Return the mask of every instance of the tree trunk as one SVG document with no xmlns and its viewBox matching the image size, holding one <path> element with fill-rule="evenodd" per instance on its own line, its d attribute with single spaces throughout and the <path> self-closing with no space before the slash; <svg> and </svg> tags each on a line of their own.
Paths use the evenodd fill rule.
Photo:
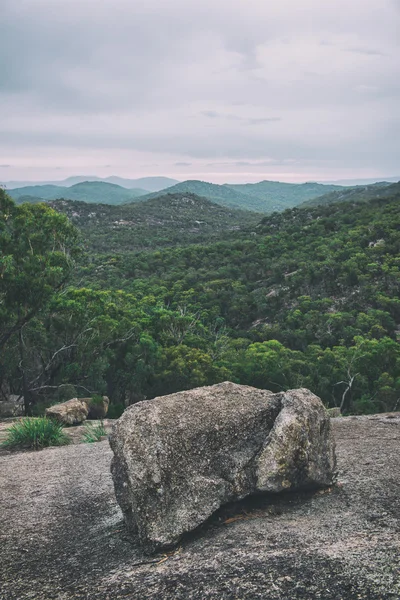
<svg viewBox="0 0 400 600">
<path fill-rule="evenodd" d="M 22 379 L 22 386 L 24 401 L 24 408 L 25 416 L 31 415 L 31 407 L 29 387 L 27 381 L 24 366 L 24 345 L 23 341 L 22 328 L 18 332 L 19 340 L 19 352 L 20 358 L 19 369 L 21 373 Z"/>
</svg>

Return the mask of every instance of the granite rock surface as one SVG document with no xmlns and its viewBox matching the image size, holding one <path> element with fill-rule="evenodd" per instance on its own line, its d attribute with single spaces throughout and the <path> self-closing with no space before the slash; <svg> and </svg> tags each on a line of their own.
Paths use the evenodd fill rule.
<svg viewBox="0 0 400 600">
<path fill-rule="evenodd" d="M 110 437 L 110 442 L 114 455 L 111 467 L 117 500 L 124 514 L 128 528 L 133 534 L 137 533 L 143 548 L 148 553 L 176 544 L 183 534 L 193 530 L 206 521 L 221 506 L 257 493 L 274 493 L 331 486 L 335 478 L 336 462 L 330 419 L 320 399 L 306 389 L 276 393 L 226 382 L 220 384 L 177 393 L 136 404 L 129 408 L 117 422 Z"/>
</svg>

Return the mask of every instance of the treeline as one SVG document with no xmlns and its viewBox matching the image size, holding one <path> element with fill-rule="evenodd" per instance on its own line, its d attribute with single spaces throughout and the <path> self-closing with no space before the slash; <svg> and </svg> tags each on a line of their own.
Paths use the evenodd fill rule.
<svg viewBox="0 0 400 600">
<path fill-rule="evenodd" d="M 397 337 L 400 320 L 399 274 L 400 228 L 399 195 L 392 198 L 290 210 L 264 218 L 257 226 L 232 233 L 223 241 L 167 247 L 148 251 L 128 251 L 97 254 L 89 245 L 82 253 L 69 286 L 55 292 L 9 342 L 2 361 L 2 381 L 18 394 L 24 385 L 32 406 L 57 400 L 68 394 L 108 393 L 117 413 L 124 403 L 225 380 L 276 390 L 303 386 L 319 394 L 327 406 L 341 406 L 343 412 L 378 412 L 400 408 L 400 357 Z"/>
</svg>

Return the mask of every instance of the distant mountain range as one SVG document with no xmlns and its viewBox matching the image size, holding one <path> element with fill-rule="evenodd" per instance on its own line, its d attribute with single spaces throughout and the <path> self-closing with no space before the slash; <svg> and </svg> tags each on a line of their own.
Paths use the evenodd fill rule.
<svg viewBox="0 0 400 600">
<path fill-rule="evenodd" d="M 385 182 L 379 182 L 368 186 L 344 187 L 339 185 L 310 182 L 299 184 L 265 181 L 253 184 L 227 184 L 221 185 L 195 180 L 180 182 L 165 177 L 145 178 L 130 180 L 110 176 L 106 182 L 98 178 L 94 181 L 79 181 L 81 176 L 68 178 L 57 185 L 52 184 L 34 185 L 7 188 L 8 193 L 17 203 L 28 202 L 52 201 L 60 198 L 85 202 L 118 205 L 155 199 L 168 194 L 192 194 L 209 200 L 222 206 L 267 214 L 305 204 L 309 205 L 326 204 L 359 197 L 368 197 L 369 191 L 374 194 L 377 188 L 384 190 L 392 184 Z M 158 188 L 166 183 L 167 187 Z M 117 181 L 124 184 L 120 186 Z M 137 186 L 133 187 L 134 182 Z"/>
<path fill-rule="evenodd" d="M 64 187 L 52 185 L 29 186 L 7 190 L 8 194 L 18 203 L 27 202 L 36 202 L 53 200 L 61 198 L 82 201 L 88 203 L 101 203 L 114 205 L 127 203 L 135 201 L 139 197 L 148 193 L 147 190 L 139 189 L 128 189 L 118 185 L 99 181 L 100 182 L 84 182 L 75 184 L 70 187 Z"/>
<path fill-rule="evenodd" d="M 329 181 L 320 181 L 319 183 L 330 185 L 329 184 L 339 185 L 348 187 L 361 186 L 371 185 L 375 183 L 383 182 L 392 183 L 396 183 L 400 181 L 400 175 L 397 176 L 383 177 L 379 179 L 374 178 L 354 179 L 349 179 Z"/>
<path fill-rule="evenodd" d="M 60 181 L 43 181 L 39 182 L 19 181 L 14 181 L 4 182 L 4 186 L 9 190 L 26 187 L 41 187 L 45 185 L 50 185 L 60 187 L 68 187 L 85 182 L 102 182 L 115 184 L 128 189 L 142 189 L 147 192 L 156 192 L 179 183 L 177 180 L 166 177 L 147 177 L 136 179 L 128 179 L 115 176 L 111 176 L 107 178 L 102 178 L 95 176 L 73 176 Z"/>
<path fill-rule="evenodd" d="M 194 180 L 189 180 L 175 185 L 160 192 L 149 194 L 140 198 L 140 201 L 159 197 L 160 194 L 171 193 L 171 194 L 190 193 L 205 197 L 214 202 L 229 207 L 267 213 L 284 210 L 298 205 L 305 201 L 336 190 L 346 189 L 338 186 L 314 183 L 294 184 L 269 181 L 264 181 L 254 184 L 228 184 L 220 185 Z"/>
<path fill-rule="evenodd" d="M 379 198 L 388 198 L 400 192 L 400 182 L 391 184 L 386 182 L 379 182 L 371 185 L 359 186 L 352 188 L 343 188 L 339 191 L 334 191 L 310 200 L 302 204 L 301 207 L 310 206 L 328 205 L 329 204 L 346 201 L 353 201 L 355 202 L 366 201 Z"/>
</svg>

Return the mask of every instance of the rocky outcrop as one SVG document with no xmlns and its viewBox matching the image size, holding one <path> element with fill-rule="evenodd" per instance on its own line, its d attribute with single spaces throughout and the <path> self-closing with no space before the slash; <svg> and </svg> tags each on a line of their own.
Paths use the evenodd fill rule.
<svg viewBox="0 0 400 600">
<path fill-rule="evenodd" d="M 89 407 L 87 403 L 80 399 L 75 398 L 68 401 L 50 407 L 46 409 L 45 413 L 47 417 L 55 419 L 65 425 L 75 425 L 81 423 L 87 419 L 89 412 Z"/>
<path fill-rule="evenodd" d="M 339 407 L 334 407 L 332 408 L 328 408 L 327 411 L 328 415 L 332 418 L 342 417 L 341 416 L 341 411 Z"/>
<path fill-rule="evenodd" d="M 331 485 L 334 480 L 336 461 L 329 416 L 318 397 L 304 389 L 275 394 L 267 391 L 226 382 L 221 384 L 178 393 L 142 402 L 128 408 L 116 424 L 109 440 L 114 454 L 111 467 L 117 499 L 123 511 L 128 528 L 137 534 L 144 550 L 148 552 L 176 543 L 183 533 L 190 531 L 202 523 L 223 504 L 256 493 L 304 489 Z"/>
<path fill-rule="evenodd" d="M 107 414 L 110 401 L 107 396 L 103 396 L 95 400 L 91 398 L 87 398 L 83 399 L 87 403 L 89 407 L 89 411 L 88 418 L 96 420 L 103 419 L 105 418 Z"/>
<path fill-rule="evenodd" d="M 16 395 L 9 395 L 7 399 L 8 400 L 0 401 L 0 419 L 15 417 L 19 417 L 24 415 L 24 398 L 20 396 Z"/>
<path fill-rule="evenodd" d="M 102 419 L 106 417 L 109 405 L 109 399 L 107 396 L 103 396 L 100 401 L 95 401 L 92 397 L 84 398 L 74 398 L 65 402 L 49 407 L 45 412 L 46 416 L 56 419 L 65 425 L 74 425 L 79 424 L 88 419 Z"/>
</svg>

